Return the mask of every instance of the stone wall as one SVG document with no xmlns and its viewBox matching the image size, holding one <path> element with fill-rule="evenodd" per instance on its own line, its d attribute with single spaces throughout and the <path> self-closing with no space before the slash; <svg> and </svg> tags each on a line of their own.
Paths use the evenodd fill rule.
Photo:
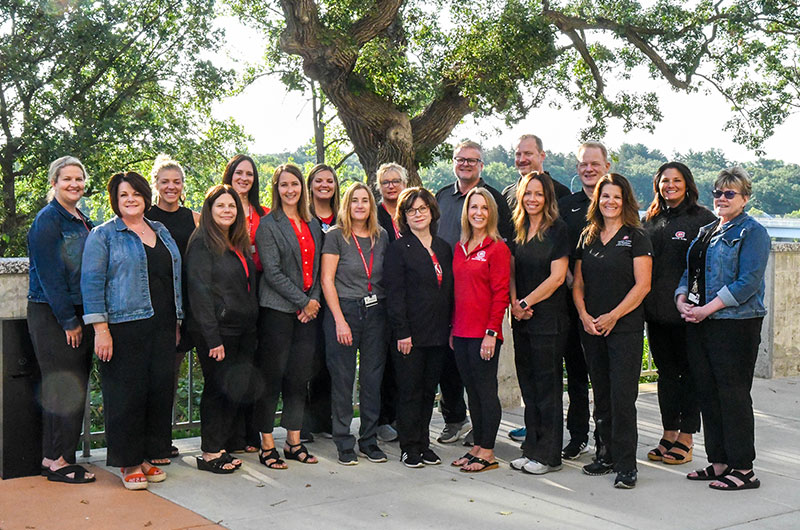
<svg viewBox="0 0 800 530">
<path fill-rule="evenodd" d="M 0 319 L 13 319 L 26 318 L 27 295 L 28 285 L 28 258 L 0 258 Z"/>
<path fill-rule="evenodd" d="M 768 316 L 765 320 L 758 366 L 757 375 L 768 378 L 790 376 L 800 374 L 800 287 L 800 243 L 773 243 L 766 279 Z"/>
</svg>

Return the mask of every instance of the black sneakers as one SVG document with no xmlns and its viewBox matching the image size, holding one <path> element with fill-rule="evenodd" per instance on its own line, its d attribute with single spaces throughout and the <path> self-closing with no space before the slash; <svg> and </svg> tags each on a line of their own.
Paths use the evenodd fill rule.
<svg viewBox="0 0 800 530">
<path fill-rule="evenodd" d="M 440 458 L 432 449 L 428 448 L 423 451 L 421 455 L 422 461 L 425 465 L 438 465 L 442 462 Z"/>
<path fill-rule="evenodd" d="M 613 464 L 605 462 L 602 460 L 595 459 L 592 463 L 586 465 L 582 467 L 584 474 L 592 476 L 599 476 L 608 474 L 613 471 Z"/>
<path fill-rule="evenodd" d="M 413 468 L 420 468 L 425 466 L 422 460 L 421 455 L 415 452 L 411 452 L 403 451 L 401 457 L 401 461 L 406 467 Z"/>
<path fill-rule="evenodd" d="M 562 459 L 572 460 L 577 459 L 579 456 L 588 452 L 587 442 L 583 441 L 579 441 L 572 439 L 562 450 Z"/>
<path fill-rule="evenodd" d="M 631 489 L 635 487 L 637 480 L 637 470 L 634 470 L 626 472 L 618 472 L 614 482 L 614 488 Z"/>
<path fill-rule="evenodd" d="M 367 457 L 370 462 L 377 463 L 387 462 L 387 457 L 385 453 L 379 448 L 377 444 L 371 444 L 365 447 L 359 445 L 359 450 L 363 455 Z"/>
</svg>

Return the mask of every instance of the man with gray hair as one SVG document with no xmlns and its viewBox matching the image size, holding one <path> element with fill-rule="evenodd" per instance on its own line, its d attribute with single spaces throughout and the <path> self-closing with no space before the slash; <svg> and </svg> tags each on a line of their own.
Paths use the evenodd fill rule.
<svg viewBox="0 0 800 530">
<path fill-rule="evenodd" d="M 542 140 L 538 136 L 531 134 L 523 134 L 518 140 L 515 152 L 515 166 L 519 174 L 518 179 L 512 184 L 506 187 L 502 193 L 509 206 L 512 213 L 516 207 L 517 202 L 516 194 L 519 183 L 524 176 L 532 172 L 546 173 L 543 168 L 543 163 L 546 157 L 546 153 L 543 148 Z M 571 193 L 569 188 L 551 177 L 554 185 L 554 189 L 557 200 Z"/>
</svg>

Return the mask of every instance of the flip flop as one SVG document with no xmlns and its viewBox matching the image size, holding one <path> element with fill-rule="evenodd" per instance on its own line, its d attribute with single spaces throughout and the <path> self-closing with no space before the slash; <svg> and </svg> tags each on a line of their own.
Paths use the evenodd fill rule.
<svg viewBox="0 0 800 530">
<path fill-rule="evenodd" d="M 451 466 L 456 467 L 461 467 L 470 463 L 474 457 L 473 455 L 468 452 L 461 457 L 451 462 Z M 460 460 L 464 460 L 466 459 L 468 461 L 464 464 L 459 464 L 455 463 Z"/>
<path fill-rule="evenodd" d="M 705 468 L 694 471 L 696 474 L 696 476 L 691 476 L 687 474 L 687 479 L 694 481 L 711 481 L 716 480 L 725 476 L 732 471 L 730 467 L 726 467 L 719 475 L 715 473 L 713 465 L 710 465 Z"/>
<path fill-rule="evenodd" d="M 460 471 L 467 473 L 477 473 L 493 469 L 497 469 L 499 467 L 499 463 L 497 461 L 493 462 L 489 462 L 484 459 L 477 457 L 472 457 L 472 459 L 467 465 L 475 463 L 479 463 L 482 467 L 478 469 L 468 469 L 461 467 Z"/>
<path fill-rule="evenodd" d="M 54 471 L 48 469 L 48 473 L 47 477 L 48 481 L 58 482 L 72 484 L 81 484 L 93 482 L 97 479 L 94 477 L 89 478 L 85 475 L 89 472 L 83 467 L 77 464 L 73 464 L 58 469 Z M 66 476 L 70 473 L 74 473 L 73 477 Z"/>
<path fill-rule="evenodd" d="M 752 489 L 756 489 L 760 487 L 760 480 L 755 478 L 754 471 L 752 470 L 745 474 L 737 470 L 732 470 L 723 477 L 716 479 L 725 486 L 716 485 L 713 483 L 709 484 L 709 487 L 716 490 L 725 491 L 731 491 Z M 742 482 L 739 485 L 728 477 L 733 477 Z"/>
</svg>

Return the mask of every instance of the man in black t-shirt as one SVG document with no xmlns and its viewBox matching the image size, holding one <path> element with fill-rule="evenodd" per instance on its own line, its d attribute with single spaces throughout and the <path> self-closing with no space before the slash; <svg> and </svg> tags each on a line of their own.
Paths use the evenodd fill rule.
<svg viewBox="0 0 800 530">
<path fill-rule="evenodd" d="M 570 434 L 570 442 L 563 448 L 562 457 L 566 459 L 575 459 L 587 451 L 589 426 L 588 371 L 580 340 L 579 332 L 582 326 L 570 294 L 568 300 L 570 312 L 570 327 L 565 355 L 565 363 L 567 374 L 569 402 L 567 417 L 567 429 Z M 586 142 L 580 146 L 577 152 L 577 171 L 583 188 L 572 195 L 561 198 L 558 205 L 561 218 L 567 223 L 570 241 L 571 255 L 566 285 L 571 289 L 575 250 L 582 230 L 587 224 L 586 215 L 597 181 L 610 170 L 606 147 L 598 142 Z"/>
<path fill-rule="evenodd" d="M 517 203 L 516 198 L 516 192 L 521 178 L 531 172 L 544 172 L 543 165 L 546 154 L 544 150 L 542 141 L 538 136 L 531 134 L 526 134 L 519 137 L 515 152 L 515 166 L 518 171 L 519 175 L 516 182 L 504 188 L 502 193 L 508 204 L 512 215 Z M 557 199 L 570 195 L 570 189 L 566 186 L 551 177 Z"/>
</svg>

